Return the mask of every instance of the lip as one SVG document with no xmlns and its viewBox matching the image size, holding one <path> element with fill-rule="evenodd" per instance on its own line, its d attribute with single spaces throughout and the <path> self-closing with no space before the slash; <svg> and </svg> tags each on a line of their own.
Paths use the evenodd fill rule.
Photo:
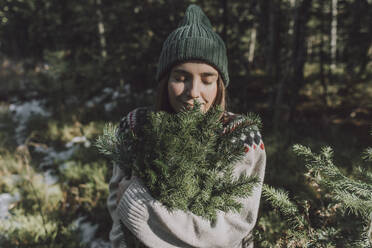
<svg viewBox="0 0 372 248">
<path fill-rule="evenodd" d="M 192 104 L 191 104 L 183 102 L 183 106 L 187 109 L 191 109 L 195 106 Z"/>
<path fill-rule="evenodd" d="M 183 101 L 182 102 L 184 105 L 193 106 L 195 105 L 193 103 L 183 102 Z M 199 104 L 203 105 L 206 103 L 201 103 Z"/>
</svg>

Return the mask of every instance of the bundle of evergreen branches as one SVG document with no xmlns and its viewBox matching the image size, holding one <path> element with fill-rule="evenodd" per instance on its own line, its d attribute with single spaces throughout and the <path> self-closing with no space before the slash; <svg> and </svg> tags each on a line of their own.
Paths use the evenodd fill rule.
<svg viewBox="0 0 372 248">
<path fill-rule="evenodd" d="M 277 244 L 281 247 L 361 247 L 365 248 L 372 247 L 372 175 L 370 166 L 372 161 L 372 148 L 367 148 L 361 157 L 366 161 L 366 166 L 359 166 L 353 174 L 345 176 L 333 162 L 333 150 L 329 147 L 323 147 L 319 154 L 312 152 L 310 148 L 300 145 L 293 145 L 293 152 L 304 159 L 306 163 L 307 172 L 305 175 L 308 179 L 310 185 L 318 195 L 322 204 L 322 208 L 315 208 L 314 204 L 308 199 L 301 199 L 297 196 L 295 201 L 290 200 L 287 192 L 265 185 L 263 187 L 263 196 L 274 208 L 280 212 L 282 216 L 288 223 L 289 227 L 284 236 L 283 235 Z"/>
<path fill-rule="evenodd" d="M 245 133 L 260 126 L 260 121 L 258 117 L 252 114 L 243 116 L 242 121 L 232 129 L 224 130 L 223 123 L 219 121 L 222 111 L 219 107 L 212 108 L 206 113 L 201 113 L 199 104 L 195 101 L 194 108 L 174 114 L 170 114 L 162 111 L 154 112 L 149 112 L 147 121 L 138 132 L 129 131 L 120 133 L 116 127 L 109 125 L 105 128 L 104 133 L 97 141 L 97 146 L 101 152 L 108 155 L 129 175 L 133 173 L 142 180 L 154 198 L 163 203 L 169 210 L 178 209 L 186 211 L 190 211 L 211 221 L 215 220 L 217 211 L 237 211 L 242 207 L 237 198 L 242 198 L 250 196 L 253 189 L 258 183 L 258 178 L 242 174 L 236 179 L 233 175 L 233 164 L 243 158 L 245 153 L 243 141 L 240 137 Z"/>
</svg>

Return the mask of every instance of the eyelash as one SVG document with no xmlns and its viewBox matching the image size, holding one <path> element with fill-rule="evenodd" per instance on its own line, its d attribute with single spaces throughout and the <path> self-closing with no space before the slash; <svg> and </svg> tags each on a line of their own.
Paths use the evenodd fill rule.
<svg viewBox="0 0 372 248">
<path fill-rule="evenodd" d="M 209 81 L 211 82 L 207 81 L 203 81 L 204 84 L 210 85 L 214 83 L 214 81 Z"/>
<path fill-rule="evenodd" d="M 184 76 L 179 76 L 175 77 L 176 82 L 177 81 L 182 81 L 180 82 L 186 81 L 186 77 Z"/>
</svg>

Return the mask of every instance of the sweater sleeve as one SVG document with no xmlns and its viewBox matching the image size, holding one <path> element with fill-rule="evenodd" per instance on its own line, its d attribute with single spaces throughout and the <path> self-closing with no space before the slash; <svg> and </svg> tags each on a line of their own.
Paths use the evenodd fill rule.
<svg viewBox="0 0 372 248">
<path fill-rule="evenodd" d="M 117 194 L 119 186 L 119 184 L 122 180 L 126 180 L 124 176 L 124 174 L 117 164 L 114 164 L 113 171 L 113 175 L 109 183 L 109 195 L 107 199 L 107 207 L 109 211 L 111 217 L 113 221 L 112 229 L 111 230 L 109 236 L 110 241 L 113 248 L 125 248 L 127 247 L 125 243 L 124 235 L 121 227 L 119 219 L 117 216 Z"/>
<path fill-rule="evenodd" d="M 261 182 L 259 186 L 255 187 L 251 196 L 247 198 L 237 199 L 242 203 L 243 207 L 239 213 L 218 211 L 217 216 L 217 220 L 214 225 L 202 218 L 191 213 L 178 210 L 170 212 L 159 202 L 152 198 L 147 189 L 139 179 L 133 180 L 120 200 L 117 211 L 118 217 L 139 240 L 149 247 L 175 248 L 173 247 L 235 248 L 242 247 L 242 239 L 251 234 L 252 230 L 256 223 L 266 162 L 266 155 L 262 141 L 258 132 L 254 132 L 252 137 L 256 136 L 255 142 L 250 145 L 246 144 L 246 154 L 243 160 L 239 161 L 234 168 L 234 176 L 238 177 L 242 173 L 258 176 Z M 259 137 L 259 142 L 257 142 L 257 134 Z M 248 245 L 253 248 L 253 243 Z"/>
<path fill-rule="evenodd" d="M 109 236 L 110 241 L 113 248 L 125 248 L 127 247 L 124 236 L 123 230 L 119 219 L 117 215 L 117 195 L 119 188 L 119 184 L 124 180 L 130 181 L 125 178 L 125 173 L 120 169 L 119 165 L 115 163 L 113 166 L 113 173 L 111 178 L 109 182 L 109 195 L 107 199 L 107 207 L 109 211 L 111 217 L 113 221 L 112 229 L 111 230 Z M 129 120 L 133 121 L 132 120 L 135 109 L 122 119 L 119 126 L 119 132 L 124 132 L 130 128 L 130 124 Z"/>
</svg>

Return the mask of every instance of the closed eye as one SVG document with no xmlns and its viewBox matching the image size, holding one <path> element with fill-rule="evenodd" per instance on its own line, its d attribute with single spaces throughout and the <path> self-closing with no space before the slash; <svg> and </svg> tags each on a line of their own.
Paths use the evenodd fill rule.
<svg viewBox="0 0 372 248">
<path fill-rule="evenodd" d="M 182 75 L 179 75 L 175 77 L 175 80 L 181 82 L 185 81 L 186 80 L 186 76 Z"/>
<path fill-rule="evenodd" d="M 213 84 L 215 81 L 213 80 L 204 80 L 203 83 L 209 85 Z"/>
<path fill-rule="evenodd" d="M 203 83 L 208 85 L 212 84 L 216 82 L 218 77 L 214 75 L 210 75 L 203 77 Z"/>
</svg>

